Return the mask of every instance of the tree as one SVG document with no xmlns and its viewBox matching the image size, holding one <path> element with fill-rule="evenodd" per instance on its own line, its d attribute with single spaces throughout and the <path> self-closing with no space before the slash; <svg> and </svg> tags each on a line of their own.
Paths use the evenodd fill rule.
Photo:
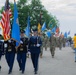
<svg viewBox="0 0 76 75">
<path fill-rule="evenodd" d="M 45 8 L 41 3 L 40 0 L 31 0 L 31 3 L 30 7 L 31 15 L 30 13 L 31 17 L 31 26 L 34 25 L 36 25 L 37 26 L 39 22 L 41 25 L 42 25 L 45 21 L 47 26 L 46 26 L 49 30 L 50 26 L 49 25 L 52 24 L 53 25 L 51 29 L 55 26 L 58 26 L 59 24 L 59 23 L 56 17 L 48 13 L 48 12 Z M 48 23 L 49 23 L 50 24 L 48 24 Z"/>
<path fill-rule="evenodd" d="M 27 4 L 27 0 L 19 0 L 17 3 L 18 10 L 19 18 L 19 22 L 21 30 L 25 30 L 24 29 L 27 25 L 27 21 L 28 13 L 30 10 L 29 9 L 29 5 Z"/>
<path fill-rule="evenodd" d="M 31 25 L 38 25 L 36 24 L 41 23 L 42 15 L 42 10 L 43 6 L 41 4 L 40 0 L 31 0 L 30 11 L 31 21 Z"/>
</svg>

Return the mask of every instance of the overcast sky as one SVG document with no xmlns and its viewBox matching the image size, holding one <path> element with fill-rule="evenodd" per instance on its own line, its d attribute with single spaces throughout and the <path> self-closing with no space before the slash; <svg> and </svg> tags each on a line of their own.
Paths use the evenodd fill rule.
<svg viewBox="0 0 76 75">
<path fill-rule="evenodd" d="M 49 13 L 51 13 L 56 16 L 60 23 L 60 30 L 61 30 L 61 32 L 65 33 L 65 32 L 68 32 L 70 30 L 71 31 L 71 34 L 70 34 L 72 36 L 74 35 L 74 33 L 76 33 L 76 0 L 41 0 L 42 3 L 49 12 Z M 4 5 L 5 0 L 0 0 L 0 7 Z M 12 0 L 9 0 L 11 2 Z M 13 1 L 15 1 L 13 0 Z M 17 1 L 17 0 L 16 0 Z"/>
<path fill-rule="evenodd" d="M 76 34 L 76 0 L 42 0 L 42 3 L 49 12 L 56 16 L 60 23 L 60 29 L 64 34 L 64 32 L 68 32 L 70 29 L 71 33 L 70 35 L 73 36 L 74 34 L 75 32 Z"/>
</svg>

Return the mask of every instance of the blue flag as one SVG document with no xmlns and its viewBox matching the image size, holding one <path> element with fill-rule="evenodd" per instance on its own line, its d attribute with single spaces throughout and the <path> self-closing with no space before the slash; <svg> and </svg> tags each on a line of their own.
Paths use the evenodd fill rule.
<svg viewBox="0 0 76 75">
<path fill-rule="evenodd" d="M 69 30 L 68 35 L 70 35 L 70 31 Z"/>
<path fill-rule="evenodd" d="M 46 34 L 48 37 L 49 39 L 51 36 L 51 32 L 49 31 L 47 31 Z"/>
<path fill-rule="evenodd" d="M 27 26 L 25 30 L 25 33 L 27 37 L 30 37 L 30 16 L 28 16 L 27 22 Z"/>
<path fill-rule="evenodd" d="M 65 32 L 64 35 L 65 38 L 67 38 L 67 32 Z"/>
<path fill-rule="evenodd" d="M 41 29 L 43 32 L 46 28 L 46 23 L 44 22 L 42 27 Z"/>
<path fill-rule="evenodd" d="M 12 29 L 12 38 L 16 40 L 17 42 L 16 41 L 16 46 L 18 46 L 20 41 L 20 31 L 18 19 L 18 13 L 16 5 L 16 2 L 14 2 L 14 19 Z"/>
<path fill-rule="evenodd" d="M 54 33 L 56 32 L 56 26 L 50 31 Z"/>
<path fill-rule="evenodd" d="M 25 30 L 25 34 L 28 38 L 29 34 L 29 31 L 27 26 Z"/>
</svg>

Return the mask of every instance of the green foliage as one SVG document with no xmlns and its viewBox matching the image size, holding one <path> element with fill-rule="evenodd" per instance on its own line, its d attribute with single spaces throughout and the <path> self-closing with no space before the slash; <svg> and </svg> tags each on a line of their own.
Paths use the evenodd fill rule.
<svg viewBox="0 0 76 75">
<path fill-rule="evenodd" d="M 2 14 L 4 7 L 2 7 L 0 11 L 0 13 L 1 15 Z M 0 20 L 2 16 L 0 15 Z"/>
<path fill-rule="evenodd" d="M 43 5 L 42 7 L 40 0 L 31 0 L 30 11 L 31 21 L 31 25 L 36 25 L 37 27 L 38 23 L 41 23 L 42 17 L 42 9 Z"/>
<path fill-rule="evenodd" d="M 27 19 L 29 11 L 29 5 L 27 5 L 27 0 L 19 0 L 17 4 L 18 11 L 19 17 L 19 22 L 21 30 L 23 30 L 27 25 Z"/>
</svg>

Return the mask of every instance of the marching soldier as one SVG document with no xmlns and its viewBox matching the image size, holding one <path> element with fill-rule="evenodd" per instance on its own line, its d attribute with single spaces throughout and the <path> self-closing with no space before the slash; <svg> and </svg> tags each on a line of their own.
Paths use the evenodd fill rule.
<svg viewBox="0 0 76 75">
<path fill-rule="evenodd" d="M 62 46 L 62 37 L 60 36 L 55 39 L 57 40 L 56 43 L 58 45 L 57 48 L 58 46 L 61 51 Z"/>
<path fill-rule="evenodd" d="M 54 58 L 55 52 L 56 40 L 55 35 L 54 37 L 54 33 L 53 32 L 50 38 L 50 50 L 52 57 L 53 58 Z"/>
<path fill-rule="evenodd" d="M 5 55 L 6 61 L 9 67 L 9 71 L 8 74 L 11 74 L 12 72 L 14 62 L 16 49 L 15 48 L 16 44 L 15 40 L 11 39 L 4 42 Z"/>
<path fill-rule="evenodd" d="M 47 51 L 48 41 L 48 39 L 46 35 L 44 37 L 44 44 L 43 42 L 45 50 L 46 51 Z"/>
<path fill-rule="evenodd" d="M 24 74 L 26 61 L 26 55 L 27 51 L 28 39 L 29 38 L 25 37 L 24 32 L 21 32 L 21 39 L 20 44 L 17 50 L 17 59 L 19 66 L 20 69 L 19 69 L 22 73 L 23 74 Z"/>
<path fill-rule="evenodd" d="M 40 56 L 42 59 L 43 51 L 43 47 L 44 41 L 44 37 L 42 33 L 39 33 L 40 39 L 41 37 L 42 43 L 40 52 Z"/>
<path fill-rule="evenodd" d="M 70 45 L 70 48 L 72 43 L 72 38 L 70 37 L 68 41 L 69 41 Z"/>
<path fill-rule="evenodd" d="M 66 42 L 66 38 L 63 37 L 62 39 L 63 47 L 65 47 Z"/>
<path fill-rule="evenodd" d="M 34 29 L 34 33 L 33 31 L 34 36 L 31 36 L 29 40 L 29 47 L 31 54 L 31 58 L 33 65 L 35 74 L 37 74 L 38 68 L 38 62 L 40 51 L 41 43 L 42 45 L 41 39 L 38 35 L 37 29 Z"/>
<path fill-rule="evenodd" d="M 59 36 L 59 48 L 61 51 L 62 47 L 62 38 L 63 37 Z"/>
</svg>

